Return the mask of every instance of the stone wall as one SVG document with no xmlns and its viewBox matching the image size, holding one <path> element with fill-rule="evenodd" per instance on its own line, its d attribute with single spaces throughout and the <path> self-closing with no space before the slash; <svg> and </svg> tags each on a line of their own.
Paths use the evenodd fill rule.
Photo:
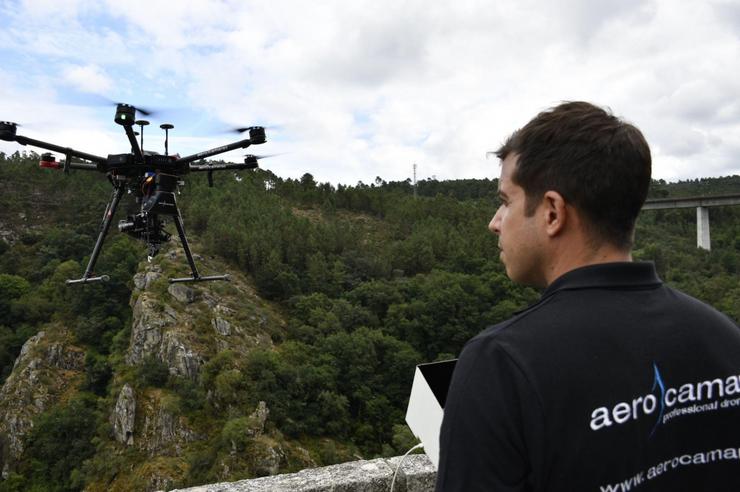
<svg viewBox="0 0 740 492">
<path fill-rule="evenodd" d="M 425 454 L 408 455 L 402 462 L 391 491 L 393 476 L 402 458 L 401 456 L 371 460 L 356 461 L 324 467 L 303 470 L 297 473 L 277 475 L 228 483 L 221 483 L 201 486 L 185 489 L 179 489 L 180 492 L 433 492 L 436 478 L 436 470 Z"/>
</svg>

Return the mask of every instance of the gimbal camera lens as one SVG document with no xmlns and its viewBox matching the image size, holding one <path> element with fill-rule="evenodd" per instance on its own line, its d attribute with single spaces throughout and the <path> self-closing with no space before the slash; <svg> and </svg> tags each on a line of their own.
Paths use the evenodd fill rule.
<svg viewBox="0 0 740 492">
<path fill-rule="evenodd" d="M 131 230 L 135 228 L 135 223 L 132 221 L 124 220 L 120 220 L 118 226 L 119 232 L 126 232 Z"/>
</svg>

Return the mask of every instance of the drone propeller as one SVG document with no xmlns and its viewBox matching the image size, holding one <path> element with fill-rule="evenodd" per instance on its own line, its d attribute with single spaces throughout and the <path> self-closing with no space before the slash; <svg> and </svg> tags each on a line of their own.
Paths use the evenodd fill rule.
<svg viewBox="0 0 740 492">
<path fill-rule="evenodd" d="M 281 125 L 271 124 L 273 125 L 257 125 L 246 127 L 233 127 L 225 129 L 224 133 L 239 133 L 239 134 L 256 129 L 262 129 L 273 130 L 281 128 Z"/>
<path fill-rule="evenodd" d="M 38 129 L 40 125 L 38 124 L 40 123 L 33 123 L 29 124 L 27 123 L 23 123 L 23 124 L 11 121 L 0 121 L 0 125 L 11 127 L 19 128 L 32 129 Z"/>
<path fill-rule="evenodd" d="M 96 94 L 85 94 L 77 100 L 83 105 L 92 106 L 115 106 L 124 105 L 133 107 L 136 111 L 145 116 L 151 116 L 159 113 L 159 111 L 151 108 L 146 108 L 128 103 L 116 101 L 102 95 Z"/>
<path fill-rule="evenodd" d="M 249 127 L 239 127 L 230 129 L 230 132 L 237 133 L 243 133 L 251 130 L 260 128 L 264 128 L 265 127 L 257 126 L 251 126 Z"/>
<path fill-rule="evenodd" d="M 281 155 L 284 153 L 278 153 L 274 154 L 260 155 L 249 154 L 245 154 L 244 157 L 250 160 L 258 160 L 272 157 Z"/>
<path fill-rule="evenodd" d="M 146 109 L 140 106 L 135 106 L 131 104 L 119 102 L 110 101 L 108 105 L 114 106 L 118 106 L 124 104 L 131 106 L 139 113 L 145 116 L 150 116 L 155 115 L 158 111 L 150 108 Z"/>
</svg>

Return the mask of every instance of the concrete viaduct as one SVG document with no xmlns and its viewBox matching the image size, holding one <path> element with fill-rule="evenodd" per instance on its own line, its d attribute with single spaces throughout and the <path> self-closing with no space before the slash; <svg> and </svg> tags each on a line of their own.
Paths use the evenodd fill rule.
<svg viewBox="0 0 740 492">
<path fill-rule="evenodd" d="M 696 208 L 697 212 L 697 247 L 709 250 L 711 249 L 710 235 L 709 212 L 708 208 L 717 206 L 740 205 L 740 194 L 731 194 L 729 195 L 701 196 L 684 198 L 651 199 L 646 201 L 642 210 L 653 210 L 683 208 Z"/>
</svg>

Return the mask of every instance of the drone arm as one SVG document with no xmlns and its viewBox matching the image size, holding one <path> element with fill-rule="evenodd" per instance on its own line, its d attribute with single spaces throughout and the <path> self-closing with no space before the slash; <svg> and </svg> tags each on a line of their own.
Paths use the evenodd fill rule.
<svg viewBox="0 0 740 492">
<path fill-rule="evenodd" d="M 236 163 L 218 163 L 214 164 L 210 163 L 202 164 L 190 164 L 189 170 L 192 172 L 202 172 L 206 171 L 210 173 L 213 171 L 230 170 L 236 170 L 253 169 L 258 167 L 256 160 L 254 162 Z"/>
<path fill-rule="evenodd" d="M 106 158 L 68 148 L 19 135 L 15 135 L 15 141 L 22 145 L 29 145 L 64 154 L 69 158 L 70 156 L 91 161 L 101 165 L 105 164 L 107 160 Z M 70 168 L 85 169 L 99 169 L 94 165 L 74 164 L 70 164 Z"/>
<path fill-rule="evenodd" d="M 65 163 L 65 166 L 69 169 L 76 169 L 93 170 L 97 170 L 99 169 L 97 165 L 93 164 L 79 163 L 73 163 L 69 162 L 71 163 Z"/>
<path fill-rule="evenodd" d="M 234 150 L 242 148 L 246 148 L 252 144 L 252 139 L 245 139 L 240 141 L 227 145 L 184 157 L 177 160 L 177 164 L 185 164 Z M 191 164 L 190 169 L 196 171 L 200 170 L 205 171 L 209 169 L 194 169 L 194 165 Z"/>
<path fill-rule="evenodd" d="M 144 158 L 142 152 L 131 125 L 124 125 L 125 132 L 129 140 L 131 146 L 132 152 L 135 156 L 137 162 L 143 162 Z"/>
</svg>

